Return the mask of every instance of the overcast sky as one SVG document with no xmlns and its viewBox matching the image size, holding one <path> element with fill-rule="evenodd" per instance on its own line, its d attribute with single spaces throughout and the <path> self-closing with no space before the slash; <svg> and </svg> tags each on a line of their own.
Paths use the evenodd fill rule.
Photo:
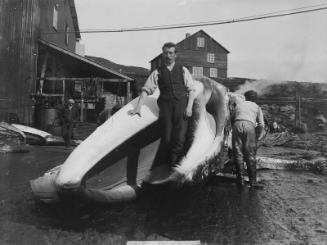
<svg viewBox="0 0 327 245">
<path fill-rule="evenodd" d="M 85 44 L 86 54 L 102 57 L 121 64 L 139 66 L 150 68 L 149 61 L 161 52 L 161 47 L 164 42 L 171 41 L 176 43 L 184 39 L 186 33 L 194 33 L 201 29 L 205 31 L 231 52 L 228 57 L 228 76 L 280 80 L 289 80 L 323 82 L 327 82 L 327 10 L 278 18 L 231 24 L 170 30 L 120 33 L 110 33 L 82 34 L 82 43 Z M 327 0 L 186 0 L 75 0 L 79 22 L 80 29 L 113 29 L 173 24 L 231 19 L 284 10 L 323 3 L 327 3 Z"/>
</svg>

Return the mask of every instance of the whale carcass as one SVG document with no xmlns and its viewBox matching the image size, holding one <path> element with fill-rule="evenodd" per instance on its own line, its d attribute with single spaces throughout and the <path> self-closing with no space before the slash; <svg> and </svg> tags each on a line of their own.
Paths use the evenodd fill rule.
<svg viewBox="0 0 327 245">
<path fill-rule="evenodd" d="M 144 182 L 151 184 L 161 184 L 173 182 L 180 183 L 191 181 L 199 168 L 213 159 L 221 152 L 225 137 L 225 131 L 229 119 L 228 104 L 230 96 L 225 87 L 206 77 L 195 77 L 195 92 L 196 98 L 194 102 L 193 111 L 187 136 L 188 141 L 186 153 L 177 166 L 170 170 L 165 159 L 165 154 L 161 149 L 158 125 L 158 112 L 157 99 L 159 95 L 158 89 L 153 95 L 147 97 L 142 108 L 142 117 L 128 115 L 128 111 L 136 106 L 138 97 L 126 105 L 100 126 L 70 154 L 63 164 L 51 169 L 42 176 L 30 182 L 32 190 L 36 198 L 49 203 L 59 201 L 61 193 L 71 191 L 82 190 L 83 195 L 94 200 L 111 203 L 131 200 L 137 197 L 138 192 Z"/>
</svg>

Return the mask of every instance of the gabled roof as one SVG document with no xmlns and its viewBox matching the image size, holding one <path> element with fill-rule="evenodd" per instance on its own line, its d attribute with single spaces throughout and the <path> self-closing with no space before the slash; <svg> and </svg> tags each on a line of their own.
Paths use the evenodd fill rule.
<svg viewBox="0 0 327 245">
<path fill-rule="evenodd" d="M 200 33 L 200 32 L 208 37 L 212 40 L 220 47 L 228 53 L 230 53 L 227 49 L 218 42 L 203 30 L 201 28 L 201 30 L 195 33 L 184 39 L 180 42 L 178 43 L 180 43 L 189 38 L 190 38 L 198 33 Z"/>
<path fill-rule="evenodd" d="M 40 44 L 47 48 L 48 52 L 52 53 L 59 57 L 62 63 L 66 66 L 77 72 L 82 73 L 93 73 L 100 77 L 106 77 L 122 79 L 122 81 L 133 81 L 133 79 L 119 72 L 109 68 L 97 63 L 92 60 L 79 55 L 68 50 L 64 49 L 44 40 L 39 39 Z"/>
<path fill-rule="evenodd" d="M 188 39 L 193 37 L 195 35 L 201 32 L 201 33 L 205 35 L 212 40 L 220 47 L 228 53 L 231 53 L 224 47 L 208 34 L 205 31 L 201 30 L 200 30 L 191 35 L 187 37 L 180 41 L 181 42 L 176 43 L 176 47 L 177 46 L 181 43 Z M 162 55 L 160 54 L 158 55 L 150 61 L 150 62 L 156 59 Z"/>
</svg>

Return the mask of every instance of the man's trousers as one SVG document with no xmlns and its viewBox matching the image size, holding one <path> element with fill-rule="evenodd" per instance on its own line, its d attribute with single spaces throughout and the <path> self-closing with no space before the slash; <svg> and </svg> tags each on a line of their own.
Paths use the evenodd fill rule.
<svg viewBox="0 0 327 245">
<path fill-rule="evenodd" d="M 161 139 L 167 150 L 168 158 L 168 164 L 171 166 L 175 166 L 181 159 L 183 155 L 184 151 L 186 136 L 188 125 L 188 119 L 184 115 L 185 110 L 187 106 L 188 100 L 188 96 L 180 99 L 175 99 L 165 100 L 159 98 L 158 102 L 159 110 L 159 119 L 161 134 Z"/>
<path fill-rule="evenodd" d="M 236 121 L 233 126 L 232 136 L 232 140 L 233 154 L 235 159 L 238 178 L 239 181 L 242 181 L 244 173 L 244 160 L 247 165 L 247 171 L 249 176 L 250 184 L 255 183 L 256 181 L 256 160 L 257 142 L 255 126 L 252 122 L 243 120 L 241 121 Z"/>
<path fill-rule="evenodd" d="M 71 138 L 72 140 L 74 136 L 73 135 L 74 124 L 72 123 L 64 123 L 62 126 L 62 135 L 65 142 L 67 146 L 70 146 L 71 144 Z"/>
</svg>

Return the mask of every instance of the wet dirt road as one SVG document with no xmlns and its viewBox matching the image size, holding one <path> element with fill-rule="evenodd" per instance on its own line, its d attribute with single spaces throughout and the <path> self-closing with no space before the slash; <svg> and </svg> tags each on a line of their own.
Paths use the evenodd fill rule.
<svg viewBox="0 0 327 245">
<path fill-rule="evenodd" d="M 61 163 L 71 151 L 62 147 L 31 147 L 29 153 L 13 154 L 0 154 L 0 244 L 124 244 L 129 240 L 199 240 L 203 243 L 214 244 L 327 244 L 327 176 L 306 172 L 270 171 L 260 171 L 259 176 L 265 186 L 263 190 L 238 189 L 233 183 L 223 182 L 218 179 L 213 179 L 206 184 L 187 186 L 180 190 L 158 189 L 146 191 L 139 200 L 131 203 L 112 205 L 100 205 L 76 199 L 63 202 L 57 205 L 43 205 L 35 202 L 31 194 L 28 181 L 39 176 L 49 169 Z"/>
</svg>

